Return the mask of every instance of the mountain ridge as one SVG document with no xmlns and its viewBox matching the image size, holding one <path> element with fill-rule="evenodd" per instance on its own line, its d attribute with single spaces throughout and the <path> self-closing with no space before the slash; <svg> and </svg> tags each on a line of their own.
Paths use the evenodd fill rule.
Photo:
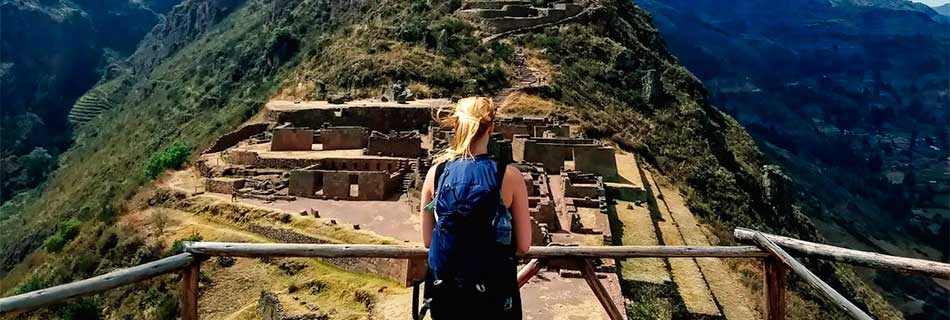
<svg viewBox="0 0 950 320">
<path fill-rule="evenodd" d="M 180 142 L 196 153 L 216 138 L 257 115 L 265 102 L 280 92 L 298 92 L 300 99 L 312 96 L 319 84 L 329 93 L 345 93 L 361 99 L 380 95 L 391 81 L 403 80 L 446 98 L 455 95 L 489 95 L 511 84 L 511 52 L 516 48 L 538 50 L 549 64 L 558 66 L 550 84 L 531 93 L 557 103 L 567 118 L 581 124 L 589 137 L 608 139 L 642 156 L 650 165 L 677 182 L 689 207 L 722 235 L 732 226 L 741 225 L 812 240 L 823 239 L 800 210 L 792 193 L 779 197 L 767 194 L 764 156 L 738 122 L 709 103 L 702 82 L 676 61 L 651 23 L 648 15 L 628 1 L 603 1 L 607 15 L 600 23 L 559 25 L 537 32 L 512 36 L 503 42 L 481 43 L 474 26 L 453 16 L 454 4 L 432 4 L 426 1 L 269 1 L 242 0 L 219 21 L 188 36 L 163 38 L 158 30 L 179 30 L 180 25 L 157 26 L 123 67 L 103 79 L 97 87 L 116 105 L 79 129 L 75 146 L 63 156 L 63 164 L 39 195 L 5 206 L 0 214 L 0 250 L 4 283 L 52 285 L 162 256 L 164 249 L 146 246 L 114 224 L 118 216 L 135 212 L 148 204 L 140 196 L 153 183 L 142 171 L 147 159 Z M 829 264 L 815 263 L 822 275 L 842 275 L 840 287 L 879 318 L 898 318 L 893 309 L 842 268 Z M 131 314 L 128 305 L 173 299 L 168 292 L 149 291 L 152 297 L 134 295 L 125 300 L 116 299 L 132 290 L 119 290 L 95 303 L 119 315 Z M 72 218 L 83 222 L 82 232 L 58 253 L 43 248 L 42 243 L 61 227 L 58 222 Z M 820 310 L 821 299 L 799 287 L 801 303 L 812 308 L 804 317 L 832 317 L 836 310 Z M 187 2 L 174 8 L 171 15 L 197 16 L 218 8 Z M 171 281 L 161 279 L 149 284 L 153 288 L 168 286 Z M 109 241 L 108 234 L 120 234 L 120 247 Z M 153 46 L 171 48 L 167 51 L 149 51 Z M 188 24 L 195 21 L 183 19 L 176 23 Z M 720 236 L 727 245 L 730 237 Z M 91 266 L 85 259 L 99 262 Z"/>
</svg>

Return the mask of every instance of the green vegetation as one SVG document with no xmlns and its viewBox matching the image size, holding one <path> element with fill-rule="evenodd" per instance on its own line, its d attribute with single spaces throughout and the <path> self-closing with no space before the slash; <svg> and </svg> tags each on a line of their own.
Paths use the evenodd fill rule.
<svg viewBox="0 0 950 320">
<path fill-rule="evenodd" d="M 115 106 L 90 121 L 78 133 L 76 145 L 63 155 L 63 166 L 52 175 L 42 194 L 33 194 L 0 207 L 0 243 L 9 244 L 0 251 L 0 274 L 5 295 L 19 282 L 24 289 L 55 285 L 158 259 L 169 252 L 114 224 L 115 217 L 134 207 L 129 200 L 166 168 L 179 166 L 188 156 L 189 145 L 199 149 L 258 113 L 262 105 L 271 98 L 311 99 L 319 96 L 318 87 L 359 98 L 378 96 L 391 81 L 404 80 L 435 98 L 493 93 L 510 84 L 512 51 L 522 48 L 537 49 L 554 66 L 552 85 L 533 94 L 555 106 L 564 106 L 564 112 L 583 126 L 590 137 L 611 139 L 628 150 L 636 150 L 654 166 L 683 186 L 690 208 L 712 225 L 757 227 L 811 239 L 815 231 L 796 214 L 777 213 L 762 199 L 761 157 L 750 138 L 735 121 L 705 103 L 702 85 L 670 56 L 650 24 L 649 17 L 628 1 L 605 1 L 604 29 L 591 25 L 567 25 L 513 38 L 511 44 L 482 44 L 471 24 L 451 16 L 459 2 L 397 1 L 339 3 L 331 0 L 291 2 L 248 0 L 226 16 L 206 31 L 191 36 L 169 57 L 154 57 L 149 49 L 135 55 L 99 85 L 114 88 L 106 98 Z M 95 300 L 113 318 L 134 317 L 165 318 L 174 316 L 174 276 L 167 276 L 109 292 Z M 44 255 L 38 248 L 59 229 L 59 222 L 71 218 L 84 222 L 77 236 L 57 254 Z M 313 298 L 342 297 L 341 292 L 355 292 L 362 283 L 355 274 L 342 279 L 335 273 L 314 278 L 333 285 Z M 176 26 L 159 27 L 139 48 L 164 47 L 162 30 L 173 30 Z M 232 5 L 196 1 L 177 6 L 175 12 L 204 11 L 203 5 Z M 181 17 L 199 17 L 203 14 L 182 14 L 166 23 L 201 24 Z M 363 297 L 345 303 L 358 307 L 372 302 Z M 55 310 L 37 311 L 36 317 L 51 317 Z M 218 210 L 195 203 L 195 210 Z M 356 234 L 339 240 L 361 239 L 366 235 Z M 826 319 L 820 311 L 808 317 Z M 657 309 L 644 305 L 644 313 Z"/>
<path fill-rule="evenodd" d="M 60 226 L 58 232 L 48 237 L 44 243 L 44 248 L 50 252 L 60 252 L 66 244 L 78 235 L 81 226 L 81 222 L 75 219 L 70 219 L 63 222 Z"/>
<path fill-rule="evenodd" d="M 183 253 L 184 251 L 183 242 L 193 242 L 202 241 L 203 237 L 199 234 L 193 234 L 185 238 L 179 239 L 174 241 L 169 251 L 171 255 Z"/>
<path fill-rule="evenodd" d="M 161 152 L 152 156 L 146 163 L 144 171 L 146 176 L 153 179 L 167 169 L 180 169 L 187 160 L 190 154 L 190 150 L 188 146 L 182 143 L 176 142 L 165 149 Z"/>
</svg>

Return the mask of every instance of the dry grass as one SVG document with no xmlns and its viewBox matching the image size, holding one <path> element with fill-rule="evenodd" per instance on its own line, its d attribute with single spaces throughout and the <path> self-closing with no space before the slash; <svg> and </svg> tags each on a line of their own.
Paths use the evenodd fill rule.
<svg viewBox="0 0 950 320">
<path fill-rule="evenodd" d="M 333 312 L 334 319 L 368 319 L 370 311 L 362 303 L 355 300 L 355 291 L 363 290 L 381 298 L 391 296 L 405 296 L 409 289 L 403 288 L 396 283 L 379 277 L 352 273 L 314 259 L 295 258 L 291 259 L 279 259 L 275 262 L 265 263 L 258 259 L 238 258 L 235 265 L 225 268 L 218 265 L 211 260 L 203 265 L 202 271 L 210 277 L 211 283 L 203 287 L 200 302 L 203 317 L 215 319 L 257 319 L 257 303 L 262 289 L 277 293 L 287 310 L 292 313 L 313 312 L 308 306 L 316 306 L 320 312 Z M 206 241 L 265 242 L 269 240 L 256 234 L 241 230 L 226 217 L 192 213 L 166 208 L 154 208 L 122 216 L 120 223 L 139 230 L 148 236 L 150 241 L 160 241 L 167 247 L 175 240 L 199 233 Z M 157 211 L 161 211 L 169 217 L 164 235 L 158 235 L 150 224 L 150 216 Z M 287 291 L 291 284 L 301 287 L 313 281 L 325 284 L 325 288 L 317 292 L 302 289 L 292 294 Z M 306 266 L 300 272 L 291 275 L 284 272 L 277 267 L 282 260 Z M 294 230 L 301 233 L 305 230 Z"/>
<path fill-rule="evenodd" d="M 634 204 L 630 202 L 617 200 L 615 205 L 610 205 L 609 209 L 615 218 L 615 222 L 622 225 L 621 245 L 658 245 L 657 233 L 655 229 L 648 209 Z M 663 259 L 657 258 L 640 258 L 636 259 L 624 259 L 620 261 L 622 279 L 628 281 L 645 282 L 657 284 L 669 283 L 671 279 L 667 266 Z"/>
<path fill-rule="evenodd" d="M 539 116 L 546 117 L 554 115 L 560 109 L 559 104 L 554 101 L 545 99 L 541 97 L 521 92 L 516 92 L 509 96 L 499 110 L 503 114 L 509 116 Z"/>
</svg>

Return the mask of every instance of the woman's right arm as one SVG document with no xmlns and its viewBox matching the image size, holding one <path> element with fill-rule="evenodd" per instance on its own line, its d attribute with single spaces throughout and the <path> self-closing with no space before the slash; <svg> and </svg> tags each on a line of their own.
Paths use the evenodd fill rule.
<svg viewBox="0 0 950 320">
<path fill-rule="evenodd" d="M 422 233 L 423 243 L 426 248 L 429 248 L 435 223 L 435 219 L 432 211 L 427 210 L 426 207 L 432 200 L 434 196 L 435 173 L 437 166 L 432 166 L 429 170 L 425 178 L 420 195 L 420 215 L 422 223 Z"/>
</svg>

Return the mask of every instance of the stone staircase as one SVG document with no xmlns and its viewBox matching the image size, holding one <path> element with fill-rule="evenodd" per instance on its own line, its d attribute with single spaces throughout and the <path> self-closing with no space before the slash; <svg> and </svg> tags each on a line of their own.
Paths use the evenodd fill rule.
<svg viewBox="0 0 950 320">
<path fill-rule="evenodd" d="M 410 169 L 407 173 L 403 175 L 402 180 L 397 191 L 399 193 L 407 193 L 416 186 L 416 177 L 420 169 L 419 165 L 417 161 L 410 161 Z"/>
<path fill-rule="evenodd" d="M 528 68 L 526 61 L 526 57 L 522 52 L 518 51 L 514 53 L 514 65 L 516 69 L 515 74 L 515 85 L 504 88 L 493 96 L 493 102 L 499 106 L 503 106 L 508 97 L 512 94 L 521 90 L 528 88 L 542 85 L 539 75 L 534 71 Z"/>
<path fill-rule="evenodd" d="M 482 41 L 489 41 L 500 36 L 529 30 L 535 28 L 571 21 L 585 15 L 590 7 L 586 2 L 574 1 L 552 1 L 537 5 L 538 1 L 515 0 L 463 0 L 462 6 L 457 14 L 461 17 L 478 22 L 481 26 L 482 31 L 490 35 Z"/>
</svg>

